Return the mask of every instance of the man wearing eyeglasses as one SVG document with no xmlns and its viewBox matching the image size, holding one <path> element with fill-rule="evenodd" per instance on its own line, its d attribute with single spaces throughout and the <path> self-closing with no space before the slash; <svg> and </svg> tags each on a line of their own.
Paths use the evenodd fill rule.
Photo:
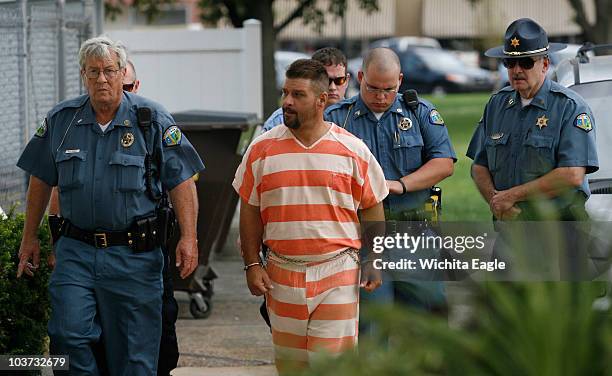
<svg viewBox="0 0 612 376">
<path fill-rule="evenodd" d="M 344 99 L 350 77 L 350 73 L 347 72 L 347 63 L 346 56 L 339 49 L 331 47 L 326 47 L 318 50 L 312 55 L 312 59 L 320 62 L 325 66 L 329 79 L 328 98 L 327 96 L 326 107 L 336 103 Z M 268 119 L 264 122 L 263 131 L 267 131 L 283 123 L 284 120 L 282 108 L 279 108 L 270 115 Z"/>
<path fill-rule="evenodd" d="M 167 249 L 162 249 L 164 255 L 163 278 L 162 313 L 162 331 L 158 361 L 158 365 L 157 376 L 166 376 L 170 374 L 170 371 L 177 367 L 179 355 L 175 324 L 178 317 L 178 304 L 173 294 L 173 289 L 169 267 L 169 258 Z M 137 94 L 140 85 L 134 65 L 132 61 L 128 59 L 122 87 L 125 92 Z M 59 216 L 60 212 L 58 189 L 54 186 L 51 196 L 48 212 L 50 216 Z M 94 354 L 99 363 L 104 363 L 106 358 L 103 343 L 102 341 L 93 347 Z M 105 364 L 99 364 L 100 376 L 108 375 L 108 371 Z M 55 264 L 55 256 L 53 252 L 49 256 L 49 263 L 53 268 Z"/>
<path fill-rule="evenodd" d="M 156 214 L 157 198 L 163 186 L 169 193 L 181 228 L 181 237 L 176 248 L 177 266 L 184 279 L 196 268 L 198 254 L 196 228 L 198 201 L 192 176 L 205 168 L 196 151 L 176 126 L 170 114 L 160 105 L 144 98 L 123 91 L 127 59 L 124 46 L 104 36 L 84 41 L 79 52 L 80 73 L 88 94 L 59 103 L 49 112 L 24 150 L 17 165 L 30 174 L 24 230 L 19 255 L 18 278 L 24 273 L 32 277 L 38 266 L 40 252 L 36 233 L 53 186 L 58 186 L 61 215 L 65 219 L 60 236 L 55 244 L 56 264 L 49 283 L 51 315 L 48 327 L 51 354 L 70 356 L 70 374 L 96 375 L 100 372 L 92 348 L 103 338 L 107 361 L 106 366 L 110 375 L 155 375 L 157 370 L 161 327 L 163 258 L 159 236 L 160 224 Z M 140 110 L 149 108 L 148 117 Z"/>
<path fill-rule="evenodd" d="M 544 198 L 550 204 L 552 217 L 547 218 L 569 221 L 578 221 L 587 217 L 584 205 L 590 193 L 585 174 L 594 172 L 599 168 L 595 142 L 595 123 L 590 108 L 578 94 L 550 80 L 546 75 L 550 65 L 548 54 L 565 48 L 565 44 L 549 43 L 545 30 L 533 20 L 524 18 L 512 22 L 505 32 L 504 45 L 485 51 L 485 56 L 501 58 L 508 71 L 510 84 L 491 97 L 471 141 L 467 156 L 475 161 L 472 166 L 472 176 L 480 192 L 489 205 L 495 219 L 530 221 L 543 219 L 545 215 L 536 208 L 536 203 Z"/>
<path fill-rule="evenodd" d="M 428 219 L 423 206 L 430 197 L 430 188 L 452 174 L 456 158 L 444 121 L 439 113 L 431 103 L 421 99 L 412 107 L 406 104 L 403 96 L 397 92 L 403 78 L 398 56 L 389 48 L 377 48 L 368 52 L 359 71 L 360 94 L 331 106 L 326 111 L 325 118 L 343 127 L 364 141 L 382 167 L 391 194 L 383 201 L 386 221 L 423 221 Z M 364 302 L 389 303 L 395 301 L 431 311 L 445 311 L 446 302 L 443 284 L 438 282 L 423 282 L 415 279 L 383 277 L 383 285 L 372 294 L 360 296 Z M 367 334 L 367 323 L 363 320 L 360 331 Z"/>
</svg>

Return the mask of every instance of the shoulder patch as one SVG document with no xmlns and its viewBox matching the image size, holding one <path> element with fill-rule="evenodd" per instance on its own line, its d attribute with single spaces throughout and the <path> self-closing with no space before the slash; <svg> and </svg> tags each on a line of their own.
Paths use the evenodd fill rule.
<svg viewBox="0 0 612 376">
<path fill-rule="evenodd" d="M 584 113 L 580 113 L 576 118 L 574 122 L 574 126 L 588 133 L 592 130 L 592 122 L 588 114 Z"/>
<path fill-rule="evenodd" d="M 438 125 L 444 125 L 444 121 L 441 115 L 436 109 L 432 109 L 430 112 L 429 116 L 429 120 L 431 124 Z"/>
<path fill-rule="evenodd" d="M 180 145 L 182 137 L 182 134 L 180 130 L 177 125 L 173 125 L 166 129 L 166 130 L 163 135 L 163 145 L 167 147 Z"/>
<path fill-rule="evenodd" d="M 35 133 L 35 136 L 42 138 L 46 137 L 48 130 L 47 119 L 45 118 L 38 127 Z"/>
</svg>

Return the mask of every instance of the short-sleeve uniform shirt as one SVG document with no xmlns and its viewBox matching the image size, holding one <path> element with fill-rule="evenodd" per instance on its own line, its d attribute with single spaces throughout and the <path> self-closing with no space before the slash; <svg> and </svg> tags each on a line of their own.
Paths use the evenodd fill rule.
<svg viewBox="0 0 612 376">
<path fill-rule="evenodd" d="M 503 190 L 532 181 L 559 167 L 586 167 L 586 172 L 590 173 L 598 170 L 598 163 L 595 140 L 595 120 L 589 107 L 578 94 L 550 80 L 546 79 L 538 92 L 529 104 L 523 107 L 519 93 L 509 86 L 492 96 L 485 108 L 483 116 L 472 138 L 467 155 L 477 164 L 489 168 L 496 190 Z M 588 197 L 590 193 L 586 177 L 578 190 Z"/>
<path fill-rule="evenodd" d="M 24 150 L 17 165 L 28 173 L 37 177 L 49 185 L 59 187 L 61 214 L 76 226 L 86 230 L 124 230 L 130 227 L 135 218 L 151 215 L 157 205 L 146 195 L 145 172 L 145 158 L 148 149 L 154 159 L 151 164 L 152 186 L 155 193 L 159 194 L 164 186 L 168 191 L 205 168 L 194 148 L 176 125 L 172 117 L 161 105 L 134 94 L 124 93 L 118 111 L 104 133 L 98 125 L 89 97 L 85 95 L 60 103 L 49 112 Z M 149 107 L 153 115 L 147 141 L 137 119 L 138 107 Z"/>
<path fill-rule="evenodd" d="M 450 158 L 456 161 L 456 156 L 450 141 L 447 129 L 441 115 L 432 104 L 424 100 L 420 99 L 415 111 L 410 110 L 404 103 L 402 95 L 398 94 L 394 102 L 388 110 L 378 119 L 372 111 L 368 108 L 359 95 L 339 102 L 327 108 L 325 114 L 326 119 L 340 125 L 363 141 L 368 147 L 382 168 L 387 180 L 397 180 L 417 170 L 428 161 L 435 158 Z M 415 209 L 421 209 L 423 205 L 430 196 L 430 189 L 426 189 L 416 192 L 410 192 L 404 195 L 389 195 L 384 202 L 386 212 L 393 214 Z"/>
</svg>

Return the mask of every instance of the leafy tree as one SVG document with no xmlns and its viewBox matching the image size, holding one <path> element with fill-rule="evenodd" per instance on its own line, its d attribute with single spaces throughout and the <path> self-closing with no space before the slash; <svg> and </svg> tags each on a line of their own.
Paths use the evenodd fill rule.
<svg viewBox="0 0 612 376">
<path fill-rule="evenodd" d="M 278 93 L 275 82 L 275 73 L 274 54 L 277 35 L 287 26 L 296 20 L 301 19 L 304 25 L 310 26 L 320 31 L 325 22 L 325 14 L 328 13 L 341 18 L 347 9 L 347 0 L 331 0 L 327 1 L 313 0 L 297 0 L 295 7 L 285 19 L 275 21 L 273 8 L 274 0 L 199 0 L 198 5 L 202 11 L 201 20 L 204 24 L 215 25 L 221 20 L 229 20 L 234 27 L 242 27 L 244 21 L 248 19 L 259 19 L 262 27 L 262 41 L 264 114 L 269 114 L 277 108 Z M 160 5 L 174 2 L 176 0 L 105 0 L 105 10 L 107 17 L 114 19 L 121 11 L 121 5 L 127 5 L 133 7 L 146 15 L 149 21 L 153 20 L 156 14 L 159 13 Z M 378 11 L 378 0 L 359 0 L 360 7 L 368 12 Z"/>
<path fill-rule="evenodd" d="M 567 0 L 569 4 L 575 12 L 574 19 L 576 23 L 582 30 L 584 40 L 592 43 L 599 44 L 612 43 L 612 20 L 610 16 L 612 13 L 612 0 L 593 0 L 595 11 L 595 22 L 591 24 L 587 18 L 586 11 L 584 5 L 587 0 Z M 484 1 L 482 0 L 469 0 L 473 6 Z M 490 7 L 493 3 L 487 0 L 483 0 L 487 2 Z"/>
<path fill-rule="evenodd" d="M 594 0 L 595 10 L 595 23 L 592 24 L 587 20 L 586 13 L 584 6 L 584 0 L 568 0 L 575 12 L 575 21 L 581 28 L 583 32 L 584 40 L 597 44 L 612 43 L 612 21 L 610 16 L 612 13 L 612 0 Z"/>
<path fill-rule="evenodd" d="M 328 1 L 308 0 L 298 0 L 295 7 L 286 18 L 275 22 L 273 8 L 274 0 L 199 0 L 199 5 L 202 10 L 201 18 L 203 23 L 215 24 L 222 19 L 227 19 L 236 27 L 241 27 L 244 21 L 251 18 L 260 20 L 262 24 L 262 43 L 264 103 L 264 113 L 269 114 L 277 108 L 277 102 L 278 94 L 276 89 L 275 76 L 274 54 L 277 35 L 287 26 L 296 20 L 301 19 L 304 25 L 308 25 L 320 31 L 325 22 L 324 14 L 328 13 L 338 17 L 342 17 L 347 7 L 347 0 L 332 0 Z M 360 7 L 369 12 L 378 11 L 378 0 L 359 0 Z M 326 3 L 328 8 L 323 8 Z"/>
</svg>

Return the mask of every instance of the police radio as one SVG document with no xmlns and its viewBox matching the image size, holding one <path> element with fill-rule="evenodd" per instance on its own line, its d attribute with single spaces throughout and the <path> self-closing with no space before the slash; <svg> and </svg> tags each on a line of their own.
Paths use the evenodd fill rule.
<svg viewBox="0 0 612 376">
<path fill-rule="evenodd" d="M 407 89 L 402 93 L 403 99 L 405 103 L 414 114 L 416 115 L 416 111 L 419 103 L 417 91 L 413 89 Z"/>
<path fill-rule="evenodd" d="M 435 186 L 430 188 L 430 196 L 425 203 L 424 209 L 427 217 L 432 223 L 437 224 L 440 218 L 442 207 L 442 188 Z M 403 100 L 408 108 L 412 111 L 416 118 L 418 119 L 417 111 L 419 102 L 417 91 L 413 89 L 407 89 L 402 94 Z"/>
<path fill-rule="evenodd" d="M 147 152 L 145 158 L 145 180 L 146 190 L 147 194 L 152 201 L 156 202 L 162 198 L 161 195 L 155 194 L 152 187 L 152 156 L 149 150 L 148 142 L 149 138 L 149 132 L 151 124 L 151 109 L 148 107 L 139 107 L 137 110 L 137 117 L 139 125 L 143 131 L 145 140 L 145 147 Z"/>
<path fill-rule="evenodd" d="M 145 184 L 148 197 L 157 204 L 156 208 L 157 226 L 159 232 L 158 237 L 161 246 L 166 252 L 168 241 L 172 236 L 176 227 L 176 216 L 170 204 L 166 190 L 162 187 L 162 194 L 156 194 L 153 189 L 153 180 L 152 161 L 154 157 L 149 151 L 148 141 L 149 137 L 149 132 L 152 120 L 151 111 L 150 107 L 138 107 L 137 114 L 138 124 L 144 133 L 146 153 L 145 160 Z"/>
</svg>

